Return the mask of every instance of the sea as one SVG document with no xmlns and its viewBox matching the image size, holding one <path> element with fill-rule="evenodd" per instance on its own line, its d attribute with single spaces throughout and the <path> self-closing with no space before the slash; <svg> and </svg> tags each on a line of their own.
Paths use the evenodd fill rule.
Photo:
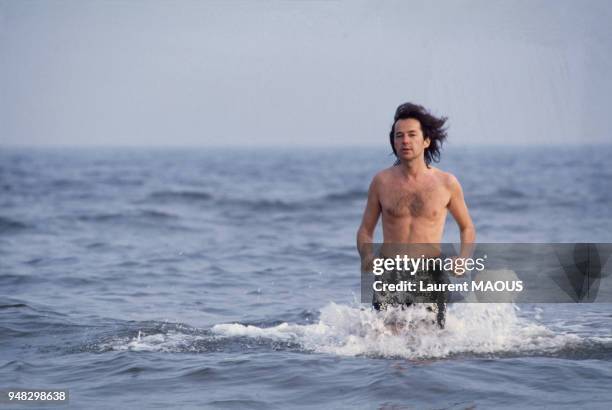
<svg viewBox="0 0 612 410">
<path fill-rule="evenodd" d="M 214 148 L 144 147 L 0 147 L 0 389 L 68 389 L 70 408 L 297 409 L 469 409 L 501 408 L 610 409 L 612 398 L 612 303 L 458 303 L 449 305 L 445 329 L 424 325 L 389 333 L 385 326 L 385 315 L 360 302 L 360 264 L 354 243 L 372 175 L 395 162 L 388 146 L 370 147 L 218 147 Z M 437 167 L 453 173 L 461 182 L 480 242 L 549 243 L 612 242 L 612 145 L 457 146 L 448 144 Z M 443 241 L 459 242 L 458 228 L 449 216 Z M 417 308 L 401 312 L 408 320 L 424 313 Z M 0 408 L 32 408 L 4 402 Z"/>
</svg>

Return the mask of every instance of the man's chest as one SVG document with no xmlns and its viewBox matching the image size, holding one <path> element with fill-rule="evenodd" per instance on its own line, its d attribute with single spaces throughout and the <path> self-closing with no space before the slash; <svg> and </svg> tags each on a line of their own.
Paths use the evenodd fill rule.
<svg viewBox="0 0 612 410">
<path fill-rule="evenodd" d="M 424 218 L 435 219 L 445 214 L 448 203 L 450 199 L 450 194 L 445 187 L 437 184 L 424 184 L 417 186 L 403 185 L 388 185 L 383 187 L 380 197 L 381 206 L 384 214 L 396 217 L 401 217 Z"/>
</svg>

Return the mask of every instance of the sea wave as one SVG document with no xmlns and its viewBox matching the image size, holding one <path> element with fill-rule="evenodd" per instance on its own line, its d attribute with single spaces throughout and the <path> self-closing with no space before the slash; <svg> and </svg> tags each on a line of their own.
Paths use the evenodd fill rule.
<svg viewBox="0 0 612 410">
<path fill-rule="evenodd" d="M 149 199 L 171 201 L 207 201 L 213 198 L 213 195 L 207 192 L 194 190 L 163 190 L 153 192 L 149 195 Z"/>
<path fill-rule="evenodd" d="M 342 202 L 346 202 L 356 200 L 366 200 L 368 192 L 360 189 L 351 189 L 344 191 L 336 192 L 325 195 L 322 199 L 332 201 Z"/>
<path fill-rule="evenodd" d="M 144 202 L 180 202 L 196 204 L 205 203 L 213 203 L 217 206 L 222 207 L 233 207 L 244 208 L 252 211 L 273 210 L 279 210 L 283 211 L 296 210 L 325 205 L 344 204 L 352 201 L 363 200 L 367 197 L 367 192 L 359 189 L 350 189 L 299 199 L 290 200 L 282 198 L 272 198 L 231 197 L 216 195 L 206 191 L 194 190 L 169 190 L 157 191 L 150 193 Z"/>
<path fill-rule="evenodd" d="M 264 328 L 236 323 L 215 325 L 212 329 L 213 333 L 226 337 L 266 338 L 288 342 L 297 342 L 307 350 L 344 356 L 399 357 L 409 359 L 440 358 L 464 354 L 489 355 L 521 355 L 549 353 L 566 349 L 578 349 L 587 345 L 606 343 L 610 346 L 612 339 L 595 341 L 569 333 L 557 333 L 538 323 L 519 317 L 512 304 L 460 304 L 449 307 L 445 329 L 440 329 L 434 324 L 430 324 L 430 313 L 423 308 L 377 312 L 370 309 L 358 308 L 331 303 L 322 309 L 319 323 L 305 325 L 284 323 L 274 327 Z M 408 325 L 398 331 L 392 330 L 385 324 L 391 316 L 404 320 Z"/>
<path fill-rule="evenodd" d="M 29 227 L 27 224 L 20 221 L 0 216 L 0 234 L 7 233 L 13 233 L 13 232 L 27 229 Z"/>
<path fill-rule="evenodd" d="M 76 217 L 78 220 L 86 222 L 98 222 L 121 221 L 131 220 L 136 221 L 138 220 L 143 221 L 158 221 L 179 219 L 178 215 L 163 211 L 147 209 L 112 213 L 103 213 L 81 214 Z"/>
<path fill-rule="evenodd" d="M 128 335 L 114 337 L 96 344 L 95 351 L 132 351 L 186 352 L 197 353 L 216 351 L 246 352 L 254 349 L 273 350 L 286 350 L 330 354 L 340 356 L 360 356 L 380 358 L 402 358 L 412 360 L 439 359 L 463 356 L 506 357 L 540 356 L 579 357 L 612 356 L 612 338 L 583 336 L 567 331 L 550 329 L 536 321 L 519 316 L 513 304 L 456 304 L 448 309 L 445 329 L 440 329 L 431 320 L 431 313 L 424 308 L 399 309 L 377 312 L 371 309 L 338 304 L 332 302 L 321 309 L 319 320 L 301 324 L 283 322 L 275 325 L 230 323 L 218 324 L 209 329 L 192 328 L 185 325 L 167 324 L 131 329 Z M 386 324 L 391 317 L 405 321 L 407 325 L 400 329 L 392 329 Z"/>
</svg>

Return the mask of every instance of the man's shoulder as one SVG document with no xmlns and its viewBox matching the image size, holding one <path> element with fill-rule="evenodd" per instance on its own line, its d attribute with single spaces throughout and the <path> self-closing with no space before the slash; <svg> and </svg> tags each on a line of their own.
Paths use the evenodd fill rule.
<svg viewBox="0 0 612 410">
<path fill-rule="evenodd" d="M 373 176 L 372 181 L 374 183 L 383 183 L 393 176 L 394 168 L 394 166 L 390 166 L 390 167 L 383 169 L 379 171 Z"/>
<path fill-rule="evenodd" d="M 432 170 L 434 174 L 446 188 L 452 189 L 459 185 L 458 179 L 450 172 L 444 171 L 438 168 L 432 167 Z"/>
</svg>

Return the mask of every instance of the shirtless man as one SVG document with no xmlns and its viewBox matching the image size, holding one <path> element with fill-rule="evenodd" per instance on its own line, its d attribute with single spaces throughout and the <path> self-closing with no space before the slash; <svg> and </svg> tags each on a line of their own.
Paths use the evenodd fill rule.
<svg viewBox="0 0 612 410">
<path fill-rule="evenodd" d="M 461 187 L 458 181 L 453 175 L 431 166 L 431 162 L 439 160 L 441 145 L 447 136 L 444 126 L 446 118 L 437 118 L 417 104 L 404 103 L 397 108 L 390 134 L 390 143 L 397 160 L 395 165 L 376 173 L 370 185 L 367 202 L 361 225 L 357 234 L 357 247 L 361 257 L 363 271 L 369 270 L 374 257 L 372 249 L 373 232 L 382 213 L 383 240 L 385 244 L 421 244 L 416 252 L 428 256 L 440 256 L 440 244 L 448 210 L 452 214 L 460 229 L 461 249 L 459 257 L 470 257 L 471 249 L 470 245 L 475 241 L 475 230 L 466 205 Z M 444 312 L 438 312 L 438 324 L 443 328 Z M 380 309 L 375 302 L 374 308 Z"/>
</svg>

